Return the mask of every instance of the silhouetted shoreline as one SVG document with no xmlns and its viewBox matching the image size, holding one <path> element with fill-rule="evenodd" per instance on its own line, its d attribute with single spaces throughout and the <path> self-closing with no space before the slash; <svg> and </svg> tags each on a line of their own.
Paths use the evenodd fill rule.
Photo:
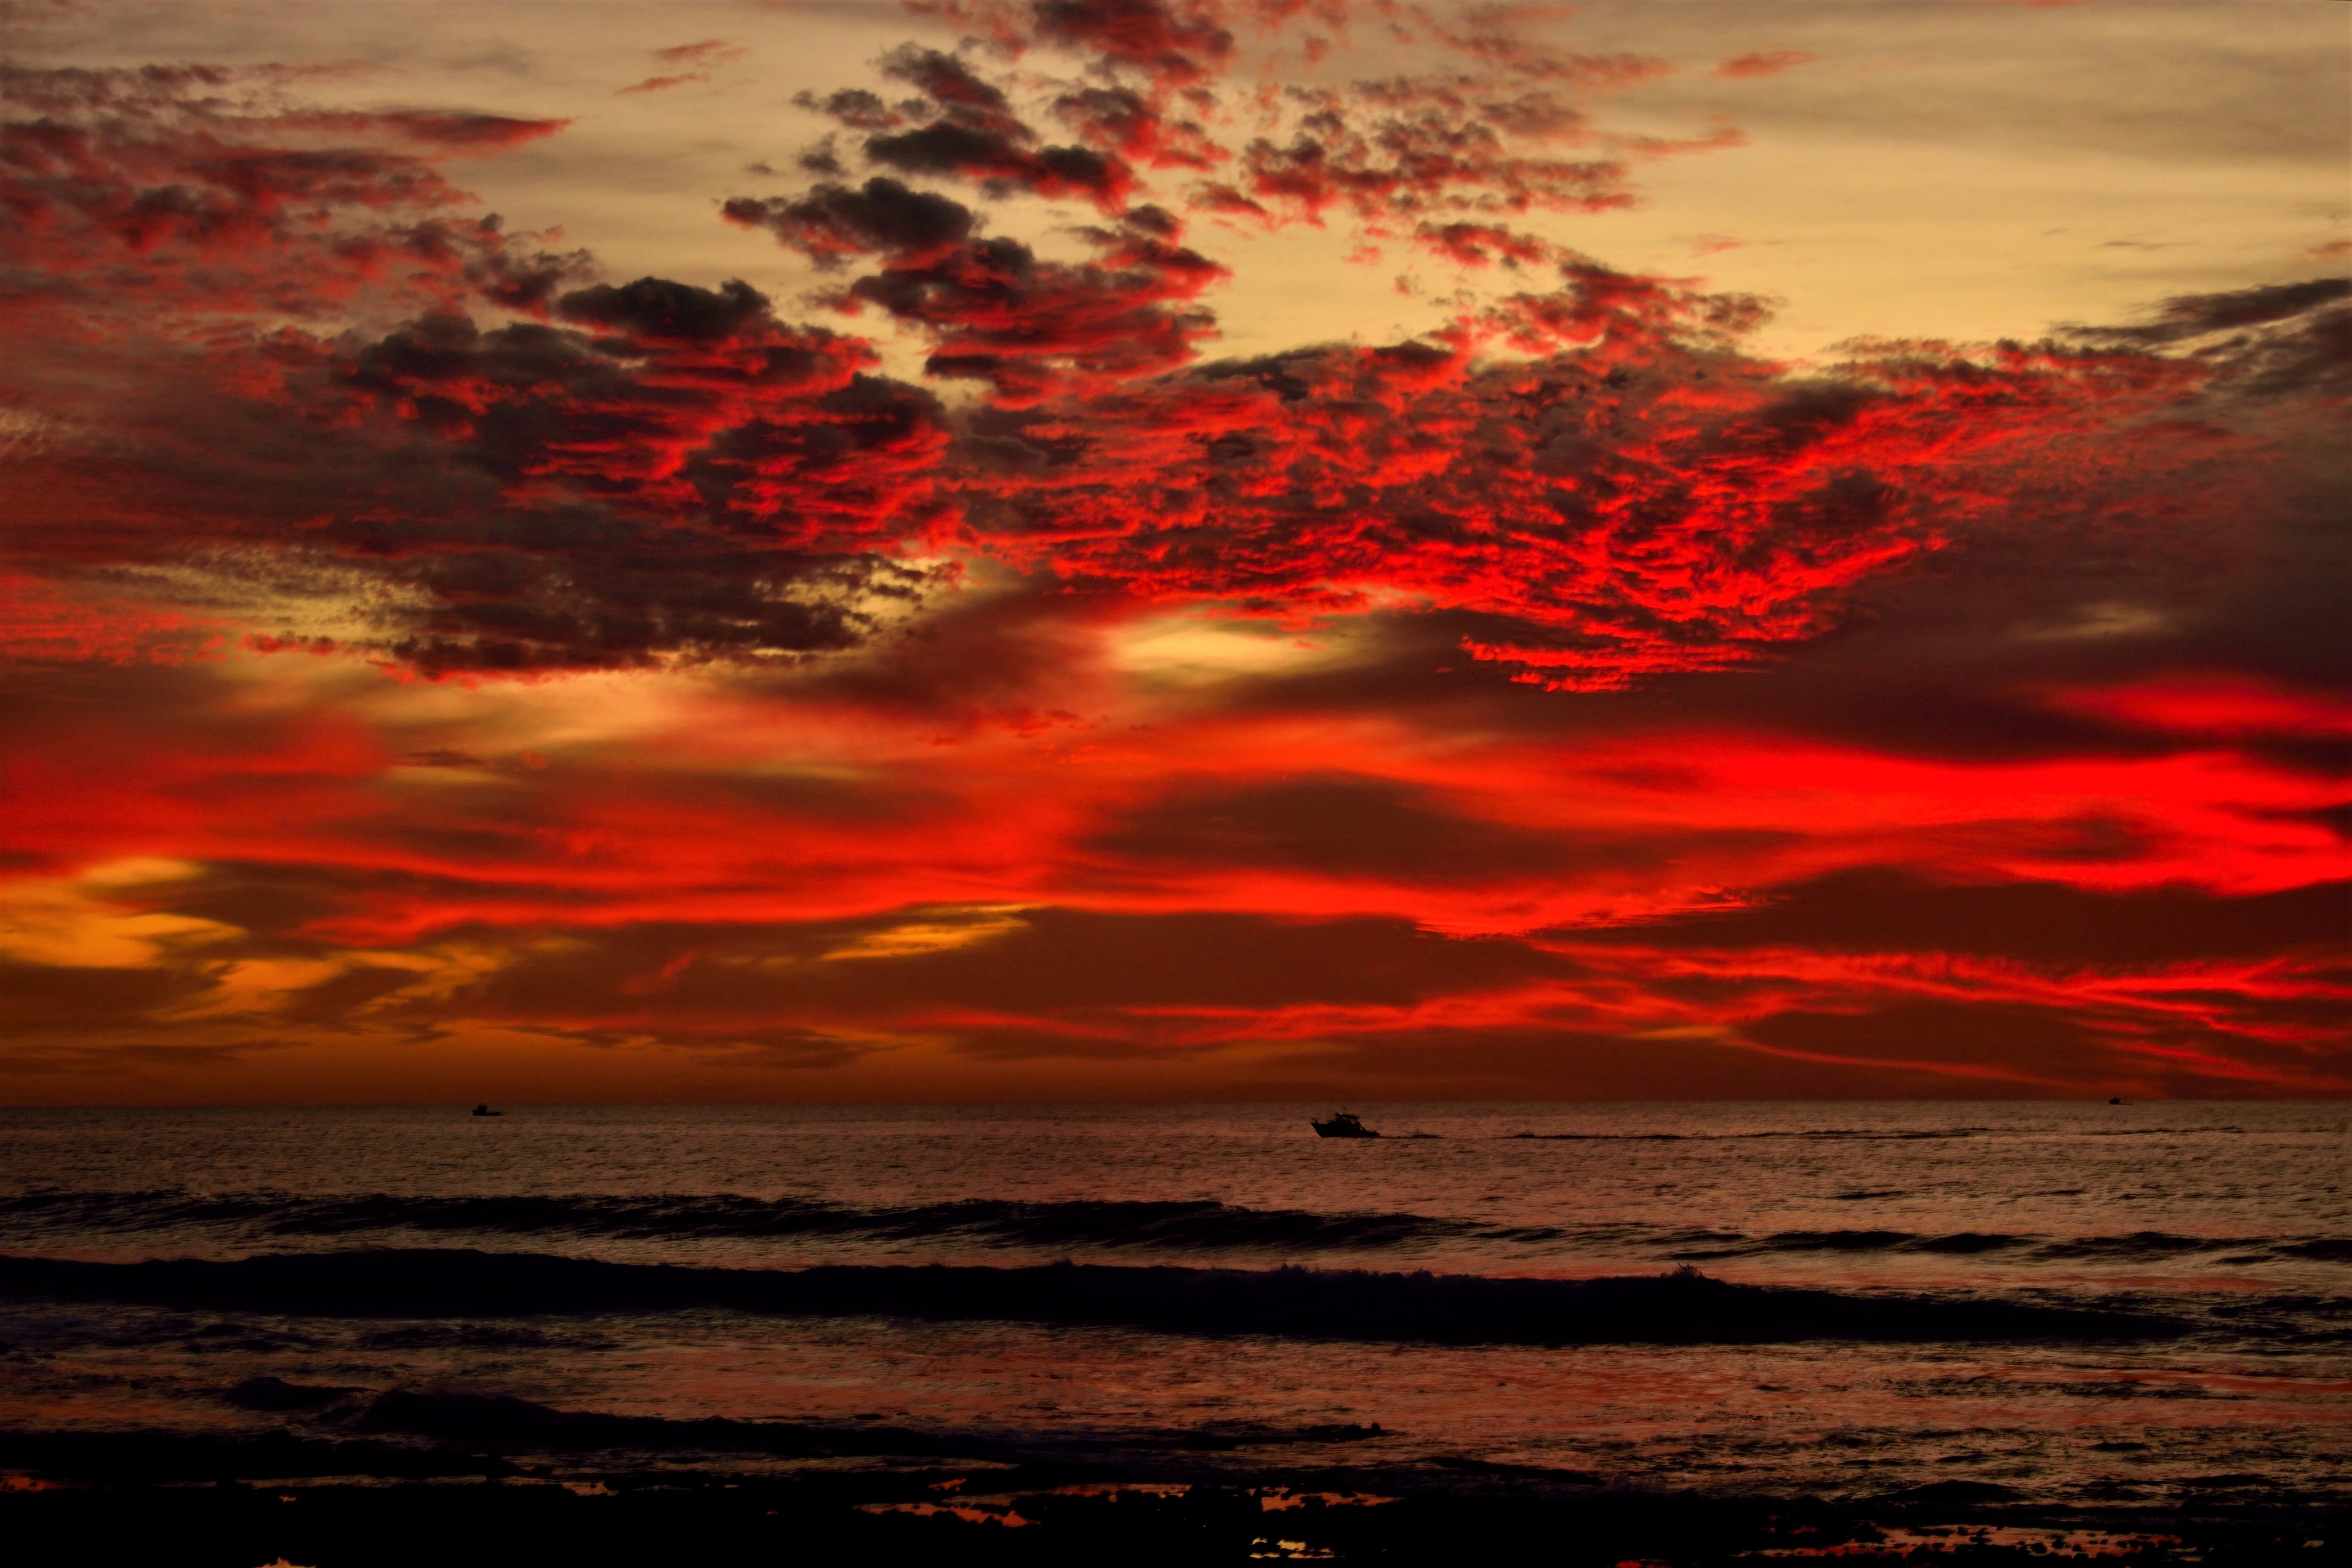
<svg viewBox="0 0 2352 1568">
<path fill-rule="evenodd" d="M 2232 1496 L 2222 1477 L 2210 1496 L 2141 1506 L 2055 1508 L 2023 1504 L 1997 1486 L 1958 1481 L 1837 1500 L 1651 1490 L 1582 1473 L 1443 1459 L 1393 1468 L 1234 1468 L 1209 1443 L 1196 1451 L 1084 1462 L 1020 1453 L 1016 1446 L 939 1436 L 898 1467 L 741 1469 L 718 1462 L 714 1448 L 740 1449 L 750 1423 L 651 1423 L 500 1400 L 401 1395 L 382 1421 L 441 1432 L 436 1442 L 300 1439 L 282 1430 L 239 1441 L 147 1433 L 0 1435 L 0 1468 L 19 1479 L 0 1496 L 0 1531 L 32 1561 L 228 1568 L 284 1562 L 313 1568 L 374 1568 L 418 1563 L 614 1564 L 671 1562 L 686 1542 L 697 1564 L 835 1561 L 1210 1563 L 1272 1559 L 1405 1563 L 1538 1561 L 1583 1568 L 1626 1563 L 1699 1568 L 1759 1554 L 1860 1561 L 2045 1562 L 2087 1545 L 2123 1563 L 2272 1564 L 2326 1561 L 2340 1545 L 2348 1511 L 2342 1498 Z M 663 1425 L 688 1447 L 663 1449 Z M 879 1431 L 866 1453 L 893 1450 Z"/>
</svg>

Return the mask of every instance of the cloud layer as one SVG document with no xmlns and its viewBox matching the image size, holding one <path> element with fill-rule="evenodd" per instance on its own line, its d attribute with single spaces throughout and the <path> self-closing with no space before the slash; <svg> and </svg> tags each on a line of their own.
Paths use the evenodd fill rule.
<svg viewBox="0 0 2352 1568">
<path fill-rule="evenodd" d="M 1736 143 L 1729 125 L 1671 138 L 1609 130 L 1607 97 L 1673 70 L 1664 58 L 1561 50 L 1494 11 L 987 0 L 930 8 L 971 37 L 889 52 L 866 80 L 803 98 L 800 175 L 716 201 L 713 222 L 772 240 L 824 281 L 788 305 L 737 279 L 628 278 L 478 210 L 462 166 L 564 131 L 564 120 L 468 110 L 324 109 L 300 69 L 12 68 L 0 151 L 9 493 L 0 662 L 11 730 L 0 943 L 20 1020 L 0 1062 L 23 1094 L 73 1097 L 131 1062 L 161 1095 L 383 1094 L 403 1059 L 515 1064 L 540 1049 L 628 1063 L 633 1093 L 1362 1092 L 1503 1095 L 2340 1093 L 2352 1084 L 2352 704 L 2339 659 L 2347 285 L 2326 277 L 2154 302 L 2144 319 L 1986 345 L 1885 340 L 1793 367 L 1747 346 L 1769 302 L 1619 269 L 1554 237 L 1560 220 L 1637 200 L 1644 163 Z M 1420 336 L 1221 357 L 1215 301 L 1259 238 L 1305 227 L 1443 263 L 1467 281 Z M 1423 69 L 1276 88 L 1262 65 L 1333 58 L 1349 27 L 1389 29 Z M 757 66 L 715 38 L 659 50 L 645 94 Z M 1692 67 L 1745 81 L 1829 65 L 1784 50 Z"/>
</svg>

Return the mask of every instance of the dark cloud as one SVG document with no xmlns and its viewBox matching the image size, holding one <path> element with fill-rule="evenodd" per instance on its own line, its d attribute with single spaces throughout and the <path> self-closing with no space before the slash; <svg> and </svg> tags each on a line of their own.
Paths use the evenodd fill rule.
<svg viewBox="0 0 2352 1568">
<path fill-rule="evenodd" d="M 787 328 L 766 314 L 764 299 L 740 283 L 718 294 L 649 277 L 622 289 L 595 289 L 565 297 L 564 312 L 625 335 L 610 340 L 524 321 L 484 331 L 465 316 L 430 315 L 352 350 L 333 370 L 351 400 L 436 434 L 511 487 L 561 481 L 579 493 L 665 512 L 693 500 L 675 479 L 682 464 L 726 430 L 804 419 L 837 424 L 846 409 L 824 401 L 851 392 L 872 353 L 864 344 L 819 329 Z"/>
<path fill-rule="evenodd" d="M 51 574 L 205 558 L 217 591 L 304 608 L 260 611 L 259 645 L 319 648 L 340 644 L 431 672 L 634 666 L 655 661 L 790 657 L 855 645 L 877 624 L 877 606 L 905 602 L 929 580 L 877 554 L 885 531 L 919 514 L 945 432 L 932 397 L 863 374 L 873 350 L 858 340 L 777 322 L 758 293 L 739 283 L 713 290 L 651 278 L 565 294 L 560 309 L 593 333 L 522 319 L 486 329 L 463 314 L 436 311 L 374 339 L 279 340 L 269 380 L 224 392 L 201 357 L 147 356 L 135 403 L 116 400 L 100 413 L 117 434 L 102 463 L 65 448 L 35 462 L 79 497 L 71 530 L 19 533 L 14 557 Z M 72 381 L 63 361 L 56 370 L 19 362 L 86 400 L 94 382 Z M 299 619 L 340 610 L 331 643 Z"/>
<path fill-rule="evenodd" d="M 1038 40 L 1089 52 L 1112 68 L 1133 69 L 1163 88 L 1200 82 L 1231 58 L 1236 45 L 1214 5 L 1172 5 L 1164 0 L 1035 0 L 1031 14 Z"/>
<path fill-rule="evenodd" d="M 770 325 L 768 298 L 740 280 L 730 280 L 716 291 L 648 276 L 621 287 L 605 284 L 568 293 L 561 301 L 561 313 L 567 319 L 621 332 L 643 340 L 712 344 L 731 340 L 753 324 Z"/>
<path fill-rule="evenodd" d="M 2235 329 L 2273 324 L 2352 297 L 2352 278 L 2331 277 L 2290 284 L 2262 286 L 2223 293 L 2177 297 L 2165 302 L 2157 313 L 2157 321 L 2147 328 L 2106 329 L 2111 336 L 2131 333 L 2158 336 L 2168 340 Z"/>
<path fill-rule="evenodd" d="M 854 130 L 875 131 L 892 129 L 904 122 L 904 116 L 890 108 L 877 94 L 864 89 L 840 89 L 821 97 L 805 90 L 794 95 L 794 105 L 827 116 Z"/>
<path fill-rule="evenodd" d="M 686 460 L 682 472 L 712 521 L 738 538 L 805 539 L 813 545 L 875 541 L 892 520 L 914 523 L 934 510 L 929 493 L 940 454 L 949 441 L 947 420 L 939 400 L 927 392 L 895 381 L 859 373 L 842 385 L 782 408 L 765 409 L 719 433 Z M 900 580 L 911 586 L 921 575 L 908 570 Z"/>
<path fill-rule="evenodd" d="M 1194 342 L 1212 331 L 1212 318 L 1186 304 L 1224 270 L 1196 253 L 1131 231 L 1103 238 L 1104 261 L 1082 266 L 1044 261 L 1015 240 L 987 240 L 931 267 L 892 268 L 857 282 L 851 293 L 933 333 L 930 373 L 991 382 L 1003 402 L 1016 405 L 1097 378 L 1124 379 L 1180 364 L 1192 358 Z"/>
<path fill-rule="evenodd" d="M 875 622 L 856 596 L 878 590 L 911 598 L 922 580 L 874 561 L 817 562 L 741 549 L 680 549 L 632 531 L 604 542 L 574 526 L 562 554 L 443 555 L 425 557 L 403 575 L 433 598 L 431 607 L 407 616 L 407 628 L 382 643 L 388 656 L 427 673 L 478 671 L 523 674 L 553 670 L 626 668 L 661 662 L 772 658 L 842 650 L 863 643 Z M 796 599 L 837 585 L 841 600 Z"/>
<path fill-rule="evenodd" d="M 2160 303 L 2148 321 L 2134 325 L 2073 328 L 2071 335 L 2084 341 L 2156 348 L 2184 345 L 2216 370 L 2219 394 L 2258 399 L 2303 398 L 2340 402 L 2352 397 L 2352 279 L 2339 277 L 2255 287 L 2227 292 L 2174 297 Z"/>
<path fill-rule="evenodd" d="M 0 961 L 0 991 L 8 996 L 9 1034 L 18 1039 L 76 1034 L 112 1026 L 169 1005 L 196 1000 L 210 988 L 203 977 L 156 967 L 71 967 Z"/>
<path fill-rule="evenodd" d="M 1117 211 L 1134 186 L 1134 172 L 1118 154 L 1080 146 L 1040 146 L 1034 131 L 1013 113 L 1007 95 L 957 57 L 908 44 L 884 57 L 883 74 L 916 88 L 929 99 L 929 122 L 901 131 L 877 124 L 862 148 L 867 160 L 908 174 L 972 178 L 995 197 L 1024 192 L 1045 197 L 1084 196 L 1107 211 Z M 846 106 L 861 120 L 875 120 L 862 101 Z"/>
<path fill-rule="evenodd" d="M 897 180 L 877 176 L 856 189 L 828 182 L 796 199 L 731 199 L 721 207 L 724 218 L 741 226 L 768 228 L 783 244 L 804 254 L 821 267 L 837 267 L 853 256 L 877 255 L 917 266 L 950 253 L 969 240 L 976 222 L 971 210 L 946 197 L 913 190 Z"/>
<path fill-rule="evenodd" d="M 1890 1066 L 1959 1066 L 2028 1073 L 2048 1084 L 2095 1084 L 2140 1076 L 2140 1066 L 2116 1049 L 2114 1041 L 2083 1021 L 2056 1011 L 2009 1005 L 1919 1002 L 1856 1012 L 1782 1011 L 1746 1026 L 1743 1033 L 1763 1045 L 1783 1051 Z"/>
<path fill-rule="evenodd" d="M 1120 206 L 1134 185 L 1132 173 L 1120 160 L 1083 147 L 1027 148 L 1016 138 L 950 121 L 940 121 L 918 129 L 869 138 L 863 147 L 867 159 L 907 173 L 962 176 L 981 181 L 992 195 L 1006 195 L 1021 190 L 1049 199 L 1080 194 L 1110 210 Z"/>
<path fill-rule="evenodd" d="M 1028 246 L 1005 237 L 948 243 L 949 233 L 970 231 L 969 212 L 945 201 L 878 179 L 859 194 L 827 185 L 800 204 L 729 204 L 730 220 L 771 227 L 782 242 L 821 259 L 879 250 L 887 265 L 853 283 L 846 294 L 932 336 L 931 374 L 990 382 L 1001 402 L 1013 407 L 1110 379 L 1134 378 L 1191 360 L 1193 343 L 1213 330 L 1213 318 L 1188 303 L 1226 269 L 1173 241 L 1174 222 L 1160 208 L 1138 208 L 1113 228 L 1085 230 L 1099 259 L 1077 264 L 1041 260 Z"/>
<path fill-rule="evenodd" d="M 1507 215 L 1536 211 L 1595 212 L 1632 204 L 1626 163 L 1612 158 L 1569 159 L 1525 151 L 1517 141 L 1532 132 L 1537 141 L 1558 140 L 1580 129 L 1580 118 L 1562 108 L 1554 116 L 1534 117 L 1523 98 L 1495 106 L 1415 103 L 1370 112 L 1336 89 L 1292 89 L 1301 111 L 1290 140 L 1255 139 L 1240 152 L 1238 179 L 1203 186 L 1203 197 L 1214 211 L 1246 211 L 1272 220 L 1319 222 L 1335 207 L 1368 222 L 1439 220 L 1454 214 Z M 1382 84 L 1381 97 L 1392 105 L 1403 96 L 1395 83 Z M 1441 87 L 1433 96 L 1454 96 Z"/>
<path fill-rule="evenodd" d="M 914 44 L 904 44 L 887 53 L 880 63 L 883 76 L 913 86 L 945 111 L 966 116 L 968 123 L 1021 133 L 1022 128 L 1013 115 L 1010 99 L 1001 88 L 983 78 L 959 57 Z"/>
<path fill-rule="evenodd" d="M 1130 162 L 1156 169 L 1208 169 L 1227 156 L 1196 120 L 1173 117 L 1162 104 L 1128 88 L 1086 84 L 1070 89 L 1054 99 L 1053 111 L 1088 145 L 1108 150 Z"/>
<path fill-rule="evenodd" d="M 13 305 L 109 315 L 135 299 L 142 310 L 266 308 L 298 319 L 314 319 L 362 287 L 448 298 L 473 293 L 527 308 L 583 266 L 581 257 L 550 256 L 507 234 L 495 219 L 456 219 L 445 214 L 466 200 L 436 166 L 435 158 L 489 155 L 561 130 L 567 121 L 426 110 L 320 111 L 283 103 L 276 73 L 191 67 L 100 71 L 9 67 L 0 76 L 0 93 L 16 112 L 0 121 L 0 204 L 15 220 L 0 236 L 0 257 L 16 274 Z"/>
<path fill-rule="evenodd" d="M 1304 1005 L 1402 1007 L 1440 996 L 1501 988 L 1574 971 L 1570 962 L 1505 940 L 1459 940 L 1415 931 L 1410 922 L 1360 918 L 1310 922 L 1244 915 L 1118 915 L 1042 909 L 987 924 L 958 912 L 912 911 L 884 920 L 773 934 L 650 928 L 565 950 L 527 955 L 467 993 L 460 1006 L 493 1015 L 578 1017 L 590 1009 L 639 1009 L 631 997 L 658 993 L 664 1014 L 682 1018 L 790 1014 L 842 1027 L 892 1019 L 901 1028 L 943 1023 L 964 1009 L 1080 1021 L 1174 1008 L 1274 1009 Z M 975 931 L 965 945 L 891 956 L 827 957 L 908 922 Z"/>
<path fill-rule="evenodd" d="M 1198 783 L 1179 786 L 1127 812 L 1086 844 L 1090 852 L 1125 862 L 1175 863 L 1191 869 L 1221 866 L 1301 869 L 1333 877 L 1378 877 L 1404 882 L 1494 885 L 1614 868 L 1657 867 L 1711 839 L 1718 848 L 1728 837 L 1751 844 L 1771 841 L 1769 834 L 1663 837 L 1547 831 L 1487 821 L 1449 806 L 1430 792 L 1388 780 L 1332 775 L 1238 785 Z"/>
</svg>

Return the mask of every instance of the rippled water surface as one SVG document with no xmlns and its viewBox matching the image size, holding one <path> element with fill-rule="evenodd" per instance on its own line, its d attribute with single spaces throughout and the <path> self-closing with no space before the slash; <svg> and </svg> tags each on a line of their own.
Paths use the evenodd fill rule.
<svg viewBox="0 0 2352 1568">
<path fill-rule="evenodd" d="M 595 1260 L 573 1296 L 516 1309 L 468 1284 L 426 1305 L 312 1299 L 241 1273 L 233 1297 L 100 1270 L 69 1289 L 16 1282 L 0 1303 L 0 1425 L 231 1430 L 336 1423 L 388 1389 L 505 1394 L 574 1411 L 894 1425 L 1059 1444 L 1074 1454 L 1209 1450 L 1267 1463 L 1522 1464 L 1675 1484 L 1859 1493 L 1960 1479 L 2047 1498 L 2161 1499 L 2213 1488 L 2296 1497 L 2342 1489 L 2352 1465 L 2352 1209 L 2346 1107 L 2332 1105 L 1359 1106 L 1381 1140 L 1317 1140 L 1302 1106 L 1105 1108 L 511 1108 L 496 1119 L 438 1110 L 0 1113 L 0 1252 L 96 1264 L 301 1253 L 331 1285 L 362 1249 L 456 1249 Z M 1285 1267 L 1564 1281 L 1697 1269 L 1715 1281 L 1809 1290 L 1814 1296 L 1699 1295 L 1670 1334 L 1620 1316 L 1493 1333 L 1446 1305 L 1415 1329 L 1408 1285 L 1368 1278 L 1337 1286 L 1353 1328 L 1291 1301 L 1236 1297 L 1213 1270 Z M 1186 1270 L 1146 1277 L 1148 1298 L 1202 1302 L 1208 1318 L 1069 1306 L 1051 1275 L 1012 1308 L 973 1307 L 971 1276 L 949 1273 L 868 1311 L 877 1265 L 1018 1267 L 1060 1260 Z M 626 1266 L 658 1262 L 766 1271 L 839 1265 L 846 1306 L 654 1305 Z M 257 1375 L 348 1392 L 298 1411 L 247 1409 L 222 1392 Z M 2054 1331 L 1995 1308 L 2074 1313 Z"/>
</svg>

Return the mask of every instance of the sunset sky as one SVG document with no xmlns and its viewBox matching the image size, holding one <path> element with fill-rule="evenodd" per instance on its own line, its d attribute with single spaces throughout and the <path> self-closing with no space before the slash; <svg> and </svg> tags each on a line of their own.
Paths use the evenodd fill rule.
<svg viewBox="0 0 2352 1568">
<path fill-rule="evenodd" d="M 1887 0 L 1432 5 L 1327 0 L 854 0 L 722 4 L 9 4 L 0 107 L 0 1103 L 514 1101 L 2294 1096 L 2352 1092 L 2352 477 L 2347 5 Z"/>
</svg>

